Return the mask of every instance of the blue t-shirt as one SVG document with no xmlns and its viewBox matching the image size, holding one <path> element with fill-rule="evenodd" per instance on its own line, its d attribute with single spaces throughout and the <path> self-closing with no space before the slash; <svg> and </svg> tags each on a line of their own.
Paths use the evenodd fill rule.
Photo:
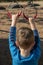
<svg viewBox="0 0 43 65">
<path fill-rule="evenodd" d="M 38 33 L 38 31 L 37 30 L 33 30 L 34 35 L 35 39 L 35 44 L 32 50 L 31 51 L 30 56 L 26 57 L 21 56 L 20 53 L 19 49 L 17 48 L 15 43 L 16 39 L 16 27 L 12 27 L 10 28 L 9 39 L 9 47 L 12 59 L 12 65 L 38 65 L 38 62 L 41 54 L 39 53 L 41 53 L 40 48 L 40 39 Z"/>
</svg>

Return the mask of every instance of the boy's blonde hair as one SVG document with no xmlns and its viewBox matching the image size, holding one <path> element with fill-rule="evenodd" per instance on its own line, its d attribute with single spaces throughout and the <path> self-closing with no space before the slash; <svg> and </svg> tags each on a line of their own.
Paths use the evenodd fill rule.
<svg viewBox="0 0 43 65">
<path fill-rule="evenodd" d="M 18 44 L 20 48 L 26 49 L 30 47 L 32 43 L 33 45 L 34 41 L 34 38 L 33 31 L 30 29 L 26 27 L 22 27 L 18 30 L 17 35 L 17 41 L 19 41 L 19 44 Z"/>
</svg>

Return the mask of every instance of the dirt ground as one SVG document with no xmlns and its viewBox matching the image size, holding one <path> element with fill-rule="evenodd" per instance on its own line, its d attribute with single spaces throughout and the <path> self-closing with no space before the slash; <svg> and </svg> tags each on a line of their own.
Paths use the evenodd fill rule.
<svg viewBox="0 0 43 65">
<path fill-rule="evenodd" d="M 10 20 L 7 16 L 7 12 L 9 11 L 6 10 L 0 10 L 0 65 L 11 65 L 11 58 L 8 45 L 8 41 L 9 31 L 11 23 L 11 18 Z M 37 18 L 35 21 L 35 23 L 39 32 L 41 43 L 41 51 L 42 51 L 40 60 L 39 61 L 39 65 L 43 65 L 43 1 L 37 1 L 33 3 L 38 4 L 41 6 L 37 6 L 38 17 Z M 20 21 L 22 22 L 18 22 L 16 26 L 17 26 L 17 29 L 21 27 L 22 26 L 30 27 L 31 26 L 27 23 L 29 22 Z M 9 9 L 11 10 L 8 10 L 12 13 L 16 13 L 21 9 Z M 0 3 L 0 6 L 9 7 L 7 6 L 11 3 Z M 27 4 L 27 2 L 21 3 L 20 1 L 20 4 L 25 5 Z M 28 11 L 26 9 L 25 13 L 26 13 L 27 14 L 29 13 L 27 13 L 26 12 Z M 29 11 L 29 8 L 28 9 Z"/>
</svg>

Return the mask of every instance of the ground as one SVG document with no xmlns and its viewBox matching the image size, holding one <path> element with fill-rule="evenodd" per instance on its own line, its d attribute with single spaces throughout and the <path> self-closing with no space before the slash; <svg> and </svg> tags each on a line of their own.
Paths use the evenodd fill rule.
<svg viewBox="0 0 43 65">
<path fill-rule="evenodd" d="M 11 18 L 10 20 L 7 16 L 7 12 L 9 12 L 6 10 L 0 10 L 0 65 L 11 65 L 11 58 L 8 45 L 8 39 L 9 31 L 11 23 Z M 35 23 L 39 32 L 41 43 L 41 51 L 43 51 L 43 5 L 43 1 L 35 1 L 37 2 L 33 2 L 38 4 L 41 5 L 36 8 L 38 8 L 37 12 L 38 10 L 38 18 L 37 18 Z M 17 29 L 22 26 L 30 27 L 28 23 L 23 21 L 24 22 L 18 22 L 16 26 L 17 26 Z M 39 61 L 39 65 L 43 65 L 43 52 L 41 53 L 41 57 Z M 19 9 L 9 9 L 11 10 L 8 10 L 13 13 L 17 13 L 17 11 L 21 10 Z M 7 6 L 11 3 L 0 3 L 0 6 L 9 7 Z M 23 5 L 26 5 L 27 3 L 28 2 L 23 2 L 25 3 L 21 2 L 23 3 L 19 2 Z M 26 12 L 25 11 L 25 13 L 26 13 Z"/>
</svg>

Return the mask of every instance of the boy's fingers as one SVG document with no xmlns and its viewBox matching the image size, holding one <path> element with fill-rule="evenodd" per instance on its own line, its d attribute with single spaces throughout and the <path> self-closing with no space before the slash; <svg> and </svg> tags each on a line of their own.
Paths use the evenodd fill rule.
<svg viewBox="0 0 43 65">
<path fill-rule="evenodd" d="M 13 14 L 12 16 L 11 12 L 8 12 L 7 15 L 9 18 L 12 18 Z M 21 11 L 18 13 L 14 15 L 18 17 L 21 15 L 22 11 Z"/>
<path fill-rule="evenodd" d="M 18 17 L 21 16 L 22 12 L 21 10 L 18 14 Z"/>
<path fill-rule="evenodd" d="M 10 12 L 8 12 L 7 15 L 9 18 L 12 18 L 12 16 Z"/>
<path fill-rule="evenodd" d="M 35 20 L 37 17 L 37 13 L 34 17 Z"/>
<path fill-rule="evenodd" d="M 34 18 L 30 17 L 29 19 L 29 23 L 30 22 L 34 21 Z"/>
</svg>

